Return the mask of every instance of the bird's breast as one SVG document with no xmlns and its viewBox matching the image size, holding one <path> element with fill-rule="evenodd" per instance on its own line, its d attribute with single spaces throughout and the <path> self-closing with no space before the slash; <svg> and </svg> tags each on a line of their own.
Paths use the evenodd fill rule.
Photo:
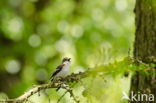
<svg viewBox="0 0 156 103">
<path fill-rule="evenodd" d="M 70 65 L 65 65 L 60 72 L 59 72 L 57 76 L 60 77 L 65 77 L 70 74 Z"/>
</svg>

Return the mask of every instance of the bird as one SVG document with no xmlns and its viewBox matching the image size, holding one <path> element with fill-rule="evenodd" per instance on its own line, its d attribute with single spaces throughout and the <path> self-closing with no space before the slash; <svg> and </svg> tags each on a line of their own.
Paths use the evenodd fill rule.
<svg viewBox="0 0 156 103">
<path fill-rule="evenodd" d="M 65 57 L 64 59 L 63 57 L 62 63 L 58 66 L 57 67 L 53 73 L 50 78 L 52 83 L 56 78 L 64 78 L 70 74 L 70 62 L 71 58 Z"/>
</svg>

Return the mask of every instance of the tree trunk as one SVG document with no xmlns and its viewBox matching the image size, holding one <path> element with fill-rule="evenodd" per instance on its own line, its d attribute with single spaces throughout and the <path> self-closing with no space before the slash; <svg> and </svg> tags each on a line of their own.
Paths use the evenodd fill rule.
<svg viewBox="0 0 156 103">
<path fill-rule="evenodd" d="M 156 63 L 156 0 L 136 0 L 135 12 L 136 16 L 135 23 L 136 21 L 136 30 L 134 48 L 134 58 L 135 58 L 147 63 Z M 149 75 L 145 75 L 145 71 L 141 71 L 137 72 L 136 73 L 132 78 L 131 83 L 130 98 L 131 100 L 132 95 L 131 93 L 133 90 L 134 94 L 137 94 L 137 101 L 133 100 L 134 101 L 130 100 L 130 103 L 156 103 L 156 69 L 152 69 L 148 71 Z M 143 99 L 141 96 L 143 94 L 153 94 L 154 96 L 154 101 L 145 100 L 146 98 L 144 97 Z M 138 98 L 140 96 L 140 101 Z M 141 100 L 142 98 L 143 100 L 143 101 Z"/>
</svg>

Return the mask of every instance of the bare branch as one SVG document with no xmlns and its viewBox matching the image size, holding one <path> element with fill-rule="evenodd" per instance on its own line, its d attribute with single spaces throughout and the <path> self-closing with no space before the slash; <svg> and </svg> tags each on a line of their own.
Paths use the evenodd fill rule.
<svg viewBox="0 0 156 103">
<path fill-rule="evenodd" d="M 86 77 L 87 73 L 88 72 L 80 72 L 76 74 L 74 74 L 74 73 L 68 76 L 63 80 L 65 81 L 57 81 L 53 83 L 49 84 L 44 84 L 36 86 L 23 94 L 19 97 L 14 99 L 0 99 L 0 102 L 9 102 L 18 103 L 28 100 L 29 97 L 36 93 L 41 92 L 39 91 L 51 88 L 58 88 L 60 87 L 66 89 L 74 99 L 76 101 L 77 101 L 71 89 L 64 86 L 63 84 L 65 84 L 71 82 L 79 82 L 79 80 L 85 77 Z"/>
</svg>

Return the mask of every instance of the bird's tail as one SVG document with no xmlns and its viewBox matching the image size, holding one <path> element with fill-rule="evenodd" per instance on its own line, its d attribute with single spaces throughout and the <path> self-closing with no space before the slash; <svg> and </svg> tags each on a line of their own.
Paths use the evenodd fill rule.
<svg viewBox="0 0 156 103">
<path fill-rule="evenodd" d="M 54 82 L 54 78 L 51 78 L 51 82 L 53 83 Z"/>
<path fill-rule="evenodd" d="M 55 77 L 51 77 L 50 79 L 52 84 L 53 82 L 54 84 L 55 78 Z"/>
</svg>

